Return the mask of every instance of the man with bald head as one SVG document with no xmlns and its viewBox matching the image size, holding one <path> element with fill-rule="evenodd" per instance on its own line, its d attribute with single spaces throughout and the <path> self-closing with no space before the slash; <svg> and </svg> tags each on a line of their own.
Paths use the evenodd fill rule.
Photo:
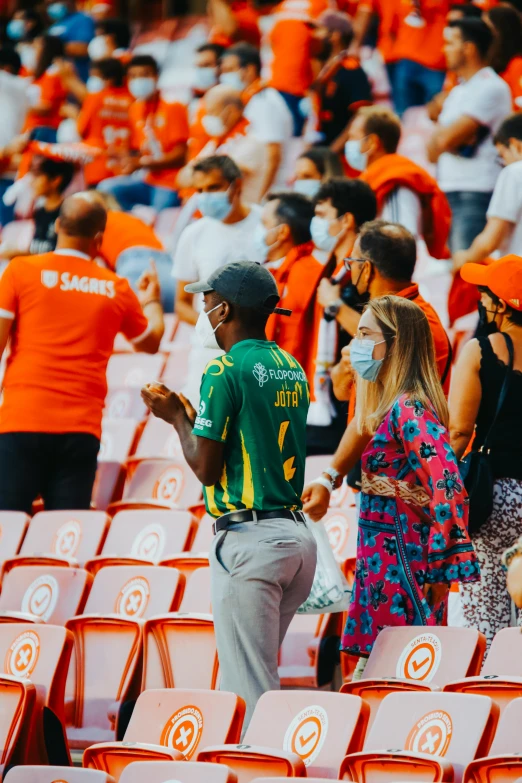
<svg viewBox="0 0 522 783">
<path fill-rule="evenodd" d="M 75 194 L 65 200 L 56 223 L 57 245 L 55 252 L 12 259 L 0 281 L 0 357 L 10 337 L 11 347 L 3 383 L 3 398 L 0 407 L 0 510 L 16 510 L 30 513 L 34 499 L 42 495 L 46 509 L 89 509 L 100 441 L 102 412 L 107 389 L 106 370 L 116 334 L 121 331 L 138 350 L 154 353 L 158 350 L 164 327 L 157 274 L 153 268 L 142 276 L 137 297 L 126 280 L 96 263 L 107 219 L 105 207 L 93 193 Z"/>
<path fill-rule="evenodd" d="M 242 189 L 243 197 L 247 203 L 258 203 L 264 194 L 267 169 L 266 145 L 254 135 L 250 124 L 244 115 L 243 100 L 239 91 L 227 85 L 217 85 L 205 94 L 205 113 L 201 120 L 204 129 L 208 137 L 207 143 L 201 151 L 179 175 L 178 184 L 182 187 L 194 187 L 193 176 L 193 167 L 199 161 L 212 155 L 226 155 L 234 161 L 242 173 L 243 184 Z"/>
</svg>

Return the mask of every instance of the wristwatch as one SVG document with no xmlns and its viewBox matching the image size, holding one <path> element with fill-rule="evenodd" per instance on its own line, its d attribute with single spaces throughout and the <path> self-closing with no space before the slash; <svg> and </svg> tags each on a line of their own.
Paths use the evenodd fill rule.
<svg viewBox="0 0 522 783">
<path fill-rule="evenodd" d="M 342 485 L 343 477 L 337 470 L 330 466 L 321 472 L 328 477 L 332 485 L 332 489 L 337 489 Z"/>
<path fill-rule="evenodd" d="M 339 298 L 324 308 L 324 315 L 332 320 L 336 318 L 343 303 L 343 299 Z"/>
</svg>

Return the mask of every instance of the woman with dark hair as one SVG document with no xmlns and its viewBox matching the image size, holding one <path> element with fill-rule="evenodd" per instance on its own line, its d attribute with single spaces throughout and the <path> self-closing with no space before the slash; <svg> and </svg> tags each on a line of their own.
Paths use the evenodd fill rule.
<svg viewBox="0 0 522 783">
<path fill-rule="evenodd" d="M 332 178 L 340 178 L 344 177 L 344 171 L 339 156 L 327 147 L 318 147 L 311 148 L 305 152 L 297 159 L 294 172 L 295 176 L 293 190 L 312 199 L 313 199 L 317 193 L 322 183 Z"/>
<path fill-rule="evenodd" d="M 493 29 L 495 36 L 490 58 L 491 67 L 505 80 L 512 92 L 514 110 L 522 109 L 522 15 L 511 6 L 503 4 L 490 9 L 484 19 Z"/>
<path fill-rule="evenodd" d="M 472 584 L 460 585 L 466 626 L 477 628 L 487 636 L 488 646 L 497 632 L 511 623 L 511 604 L 501 563 L 502 552 L 522 533 L 522 418 L 520 406 L 522 391 L 522 263 L 520 257 L 511 254 L 489 265 L 468 263 L 462 267 L 461 274 L 465 281 L 479 286 L 480 296 L 479 310 L 487 322 L 489 335 L 472 340 L 465 345 L 453 373 L 450 401 L 450 438 L 457 458 L 462 458 L 474 434 L 473 450 L 477 451 L 486 444 L 494 480 L 493 509 L 490 517 L 472 537 L 484 581 L 481 587 Z M 496 416 L 507 373 L 510 377 L 504 401 Z M 510 371 L 510 345 L 513 351 L 513 363 Z"/>
<path fill-rule="evenodd" d="M 33 80 L 28 89 L 28 95 L 31 108 L 29 109 L 25 124 L 24 131 L 30 131 L 36 128 L 45 127 L 55 131 L 61 122 L 60 109 L 66 97 L 66 92 L 57 62 L 64 57 L 64 45 L 60 38 L 46 35 L 35 39 L 33 46 L 36 54 Z M 45 138 L 44 141 L 55 141 L 55 138 Z"/>
</svg>

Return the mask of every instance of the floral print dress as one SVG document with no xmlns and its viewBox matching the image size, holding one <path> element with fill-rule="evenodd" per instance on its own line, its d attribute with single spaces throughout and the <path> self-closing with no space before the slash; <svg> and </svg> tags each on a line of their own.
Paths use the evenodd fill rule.
<svg viewBox="0 0 522 783">
<path fill-rule="evenodd" d="M 379 632 L 386 626 L 432 626 L 444 624 L 448 597 L 433 607 L 424 595 L 424 585 L 477 581 L 480 577 L 480 568 L 467 531 L 468 501 L 447 432 L 433 411 L 404 394 L 396 402 L 378 429 L 362 457 L 362 482 L 355 583 L 342 642 L 342 649 L 349 654 L 368 656 Z"/>
</svg>

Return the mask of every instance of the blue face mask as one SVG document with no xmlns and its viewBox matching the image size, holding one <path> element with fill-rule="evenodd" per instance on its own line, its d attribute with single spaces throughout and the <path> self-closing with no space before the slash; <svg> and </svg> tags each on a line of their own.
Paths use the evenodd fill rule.
<svg viewBox="0 0 522 783">
<path fill-rule="evenodd" d="M 348 140 L 345 145 L 345 157 L 349 166 L 356 171 L 362 172 L 366 169 L 368 156 L 367 154 L 361 151 L 361 140 Z"/>
<path fill-rule="evenodd" d="M 55 2 L 47 7 L 47 11 L 48 15 L 53 22 L 57 22 L 63 20 L 68 14 L 68 8 L 66 4 L 61 2 Z"/>
<path fill-rule="evenodd" d="M 210 217 L 220 221 L 226 220 L 231 211 L 232 205 L 229 199 L 228 188 L 227 191 L 219 191 L 215 192 L 199 193 L 197 199 L 198 210 L 206 217 Z"/>
<path fill-rule="evenodd" d="M 6 29 L 7 35 L 11 40 L 18 41 L 24 37 L 25 33 L 25 24 L 24 20 L 20 19 L 12 19 L 7 25 Z"/>
<path fill-rule="evenodd" d="M 322 184 L 321 180 L 309 179 L 296 179 L 293 186 L 294 191 L 300 194 L 305 196 L 310 199 L 314 199 L 320 188 Z"/>
<path fill-rule="evenodd" d="M 366 339 L 354 338 L 351 343 L 350 356 L 350 360 L 353 368 L 362 379 L 372 382 L 376 381 L 382 366 L 384 359 L 373 359 L 373 352 L 376 345 L 384 343 L 384 340 L 378 342 Z"/>
<path fill-rule="evenodd" d="M 334 222 L 314 215 L 311 222 L 310 229 L 313 242 L 317 248 L 326 252 L 331 252 L 335 247 L 340 237 L 339 235 L 333 236 L 330 234 L 329 229 L 330 223 Z"/>
</svg>

